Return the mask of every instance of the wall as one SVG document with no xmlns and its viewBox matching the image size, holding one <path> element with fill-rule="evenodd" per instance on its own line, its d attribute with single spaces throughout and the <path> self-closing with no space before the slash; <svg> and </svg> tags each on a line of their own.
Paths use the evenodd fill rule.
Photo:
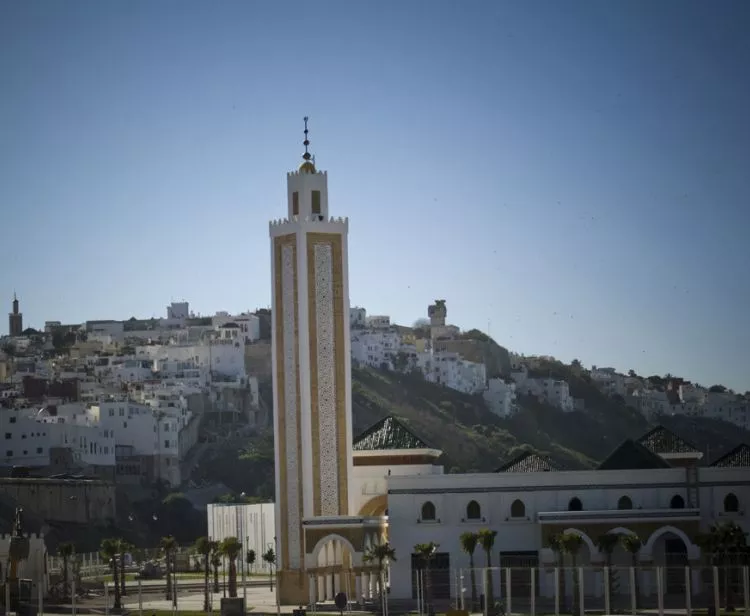
<svg viewBox="0 0 750 616">
<path fill-rule="evenodd" d="M 50 521 L 82 523 L 103 522 L 114 519 L 116 510 L 115 487 L 113 483 L 94 480 L 79 480 L 0 478 L 0 492 L 15 500 L 18 504 L 40 517 Z"/>
<path fill-rule="evenodd" d="M 44 536 L 41 534 L 30 533 L 25 535 L 29 540 L 29 554 L 28 558 L 20 562 L 17 570 L 19 579 L 31 579 L 33 583 L 32 590 L 32 601 L 36 599 L 37 584 L 41 579 L 43 586 L 43 592 L 46 592 L 48 585 L 48 577 L 46 573 L 45 559 L 46 551 Z M 0 563 L 2 566 L 2 574 L 4 578 L 6 573 L 5 569 L 9 560 L 10 534 L 2 534 L 0 537 Z"/>
<path fill-rule="evenodd" d="M 256 554 L 256 561 L 253 571 L 268 571 L 268 565 L 262 560 L 262 556 L 270 547 L 274 547 L 275 524 L 274 503 L 269 503 L 238 505 L 212 504 L 207 505 L 207 518 L 208 534 L 211 539 L 220 541 L 225 538 L 232 536 L 241 538 L 243 545 L 243 561 L 247 550 L 252 549 Z"/>
</svg>

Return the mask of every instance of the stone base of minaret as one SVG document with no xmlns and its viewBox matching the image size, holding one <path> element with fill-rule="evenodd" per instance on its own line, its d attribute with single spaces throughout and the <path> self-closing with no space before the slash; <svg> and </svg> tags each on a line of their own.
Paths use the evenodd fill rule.
<svg viewBox="0 0 750 616">
<path fill-rule="evenodd" d="M 309 576 L 304 571 L 298 570 L 281 570 L 277 572 L 276 588 L 279 605 L 290 606 L 307 606 L 310 602 Z"/>
</svg>

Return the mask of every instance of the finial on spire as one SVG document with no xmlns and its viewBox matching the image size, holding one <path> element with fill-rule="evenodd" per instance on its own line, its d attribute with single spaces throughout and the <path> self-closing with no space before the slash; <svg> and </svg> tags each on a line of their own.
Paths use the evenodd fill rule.
<svg viewBox="0 0 750 616">
<path fill-rule="evenodd" d="M 303 143 L 305 147 L 305 152 L 303 155 L 303 159 L 308 162 L 311 158 L 311 155 L 308 150 L 308 147 L 310 143 L 308 137 L 308 123 L 309 117 L 305 115 L 304 120 L 304 133 L 305 137 Z"/>
</svg>

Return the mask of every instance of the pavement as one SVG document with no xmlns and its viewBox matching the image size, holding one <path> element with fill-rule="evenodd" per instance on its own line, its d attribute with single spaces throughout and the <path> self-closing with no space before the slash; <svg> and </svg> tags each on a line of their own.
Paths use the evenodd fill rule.
<svg viewBox="0 0 750 616">
<path fill-rule="evenodd" d="M 275 590 L 271 591 L 268 584 L 261 586 L 247 586 L 247 608 L 256 613 L 277 613 Z M 201 611 L 203 607 L 204 596 L 202 592 L 198 593 L 191 592 L 183 594 L 178 592 L 177 605 L 177 610 L 192 610 Z M 143 596 L 140 606 L 143 612 L 147 616 L 149 610 L 173 610 L 172 602 L 161 597 L 157 598 L 150 596 Z M 139 602 L 136 596 L 130 594 L 123 598 L 123 606 L 133 612 L 139 612 Z M 213 611 L 219 612 L 221 599 L 225 595 L 221 592 L 211 594 L 211 598 Z M 296 606 L 281 606 L 278 613 L 291 614 Z M 238 597 L 243 597 L 243 588 L 238 588 Z"/>
</svg>

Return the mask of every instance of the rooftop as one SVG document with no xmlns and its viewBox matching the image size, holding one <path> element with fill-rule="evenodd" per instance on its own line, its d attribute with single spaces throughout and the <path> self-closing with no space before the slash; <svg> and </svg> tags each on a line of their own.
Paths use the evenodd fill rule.
<svg viewBox="0 0 750 616">
<path fill-rule="evenodd" d="M 406 449 L 428 449 L 432 448 L 394 416 L 390 415 L 370 426 L 354 439 L 353 446 L 354 451 L 401 450 Z"/>
<path fill-rule="evenodd" d="M 532 451 L 525 451 L 498 468 L 496 472 L 547 472 L 560 470 L 551 460 L 549 457 L 541 455 Z"/>
</svg>

